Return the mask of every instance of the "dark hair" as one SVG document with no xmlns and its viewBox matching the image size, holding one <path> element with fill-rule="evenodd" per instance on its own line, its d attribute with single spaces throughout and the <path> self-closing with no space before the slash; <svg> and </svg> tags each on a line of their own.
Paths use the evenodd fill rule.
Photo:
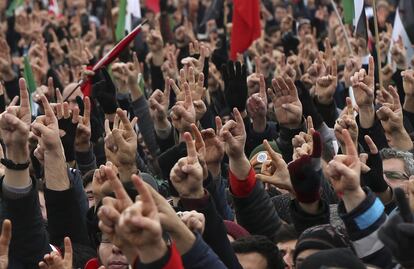
<svg viewBox="0 0 414 269">
<path fill-rule="evenodd" d="M 284 265 L 281 256 L 280 256 L 278 247 L 270 240 L 267 237 L 259 235 L 253 235 L 251 236 L 243 237 L 231 243 L 235 253 L 258 253 L 265 257 L 267 261 L 267 268 L 272 269 L 283 269 Z"/>
<path fill-rule="evenodd" d="M 293 225 L 285 224 L 283 225 L 282 225 L 277 234 L 277 242 L 284 242 L 298 239 L 299 236 L 296 230 Z"/>
<path fill-rule="evenodd" d="M 84 188 L 90 183 L 92 183 L 93 179 L 93 177 L 95 170 L 91 169 L 93 170 L 90 170 L 84 174 L 82 178 L 83 182 L 83 186 Z"/>
</svg>

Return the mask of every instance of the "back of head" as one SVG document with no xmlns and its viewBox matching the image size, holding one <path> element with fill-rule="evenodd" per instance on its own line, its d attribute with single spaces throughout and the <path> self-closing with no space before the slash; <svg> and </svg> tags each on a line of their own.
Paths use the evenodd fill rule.
<svg viewBox="0 0 414 269">
<path fill-rule="evenodd" d="M 300 265 L 295 268 L 300 269 L 307 269 L 330 268 L 358 269 L 363 269 L 367 267 L 363 264 L 360 260 L 350 249 L 344 248 L 334 248 L 336 249 L 323 250 L 311 255 L 303 261 Z"/>
<path fill-rule="evenodd" d="M 267 261 L 267 268 L 280 269 L 284 268 L 284 264 L 280 255 L 279 250 L 276 245 L 265 236 L 255 235 L 243 237 L 233 242 L 232 241 L 232 246 L 236 254 L 241 254 L 258 253 L 265 257 Z"/>
<path fill-rule="evenodd" d="M 296 260 L 297 256 L 302 252 L 306 250 L 323 250 L 337 248 L 348 248 L 352 250 L 352 245 L 345 231 L 338 228 L 336 228 L 329 224 L 325 224 L 312 227 L 305 230 L 300 236 L 297 242 L 294 255 L 294 260 Z"/>
</svg>

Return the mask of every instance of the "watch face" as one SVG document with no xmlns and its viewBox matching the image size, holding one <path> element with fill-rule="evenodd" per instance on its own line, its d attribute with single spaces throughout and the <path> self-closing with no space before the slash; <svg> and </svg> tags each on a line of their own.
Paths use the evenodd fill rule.
<svg viewBox="0 0 414 269">
<path fill-rule="evenodd" d="M 267 156 L 268 157 L 266 152 L 260 152 L 257 156 L 257 160 L 259 163 L 263 163 L 267 160 Z"/>
</svg>

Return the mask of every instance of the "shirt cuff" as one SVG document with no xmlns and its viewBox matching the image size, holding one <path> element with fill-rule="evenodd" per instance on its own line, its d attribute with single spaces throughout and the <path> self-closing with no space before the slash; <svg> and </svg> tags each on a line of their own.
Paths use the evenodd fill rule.
<svg viewBox="0 0 414 269">
<path fill-rule="evenodd" d="M 252 166 L 247 177 L 245 180 L 238 179 L 232 172 L 233 171 L 229 170 L 229 175 L 231 191 L 235 196 L 240 197 L 247 197 L 251 192 L 256 184 L 256 180 L 254 168 L 253 170 Z"/>
</svg>

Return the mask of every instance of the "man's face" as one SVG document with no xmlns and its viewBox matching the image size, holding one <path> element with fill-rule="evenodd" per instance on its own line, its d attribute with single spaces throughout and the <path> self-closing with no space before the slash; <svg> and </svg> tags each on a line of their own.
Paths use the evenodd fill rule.
<svg viewBox="0 0 414 269">
<path fill-rule="evenodd" d="M 64 100 L 68 97 L 67 101 L 69 104 L 69 109 L 73 111 L 76 106 L 78 109 L 78 105 L 76 101 L 76 97 L 79 96 L 83 99 L 83 94 L 80 87 L 77 88 L 74 93 L 69 96 L 69 95 L 77 85 L 76 83 L 72 83 L 65 87 L 65 88 L 62 95 Z"/>
<path fill-rule="evenodd" d="M 288 240 L 290 241 L 282 242 L 278 243 L 277 245 L 283 256 L 283 259 L 285 263 L 285 268 L 291 269 L 294 268 L 293 258 L 293 254 L 295 249 L 295 247 L 297 240 Z"/>
<path fill-rule="evenodd" d="M 393 159 L 389 159 L 383 160 L 383 166 L 384 178 L 389 185 L 393 189 L 398 187 L 403 189 L 407 196 L 408 194 L 408 179 L 410 175 L 406 174 L 404 161 L 402 159 L 392 158 Z"/>
<path fill-rule="evenodd" d="M 99 257 L 102 265 L 107 269 L 127 269 L 129 266 L 127 259 L 123 254 L 121 250 L 114 245 L 107 239 L 105 235 L 102 236 L 102 241 L 99 247 L 98 252 Z"/>
<path fill-rule="evenodd" d="M 88 199 L 89 208 L 93 207 L 95 204 L 95 202 L 92 189 L 92 183 L 89 183 L 84 189 Z"/>
<path fill-rule="evenodd" d="M 266 269 L 268 265 L 267 266 L 267 261 L 265 257 L 262 255 L 256 252 L 251 252 L 253 253 L 236 253 L 237 258 L 243 269 Z"/>
<path fill-rule="evenodd" d="M 299 33 L 299 37 L 304 37 L 309 34 L 313 34 L 312 33 L 311 25 L 307 23 L 303 25 L 300 28 Z"/>
<path fill-rule="evenodd" d="M 285 8 L 281 7 L 277 7 L 275 11 L 275 19 L 277 22 L 281 22 L 281 21 L 287 14 L 287 10 Z"/>
</svg>

